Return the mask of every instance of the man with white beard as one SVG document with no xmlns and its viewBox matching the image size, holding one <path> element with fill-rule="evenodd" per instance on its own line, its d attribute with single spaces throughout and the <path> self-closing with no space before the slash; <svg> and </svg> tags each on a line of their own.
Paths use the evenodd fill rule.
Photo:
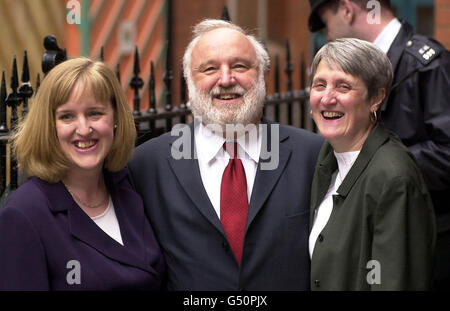
<svg viewBox="0 0 450 311">
<path fill-rule="evenodd" d="M 322 141 L 318 135 L 299 129 L 272 123 L 262 118 L 265 93 L 264 74 L 269 65 L 269 57 L 262 44 L 238 26 L 221 20 L 206 20 L 195 26 L 192 39 L 184 54 L 183 65 L 189 91 L 190 104 L 195 120 L 192 124 L 175 128 L 172 132 L 151 140 L 138 147 L 129 166 L 131 178 L 135 188 L 142 196 L 147 214 L 164 253 L 167 267 L 166 288 L 171 290 L 309 290 L 308 232 L 310 188 L 316 160 Z"/>
</svg>

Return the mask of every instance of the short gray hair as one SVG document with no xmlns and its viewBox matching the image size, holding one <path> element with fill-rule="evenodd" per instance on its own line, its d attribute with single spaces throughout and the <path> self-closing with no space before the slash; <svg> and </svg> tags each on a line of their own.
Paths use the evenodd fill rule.
<svg viewBox="0 0 450 311">
<path fill-rule="evenodd" d="M 385 53 L 375 45 L 369 42 L 363 40 L 352 38 L 342 38 L 328 43 L 321 48 L 315 56 L 311 67 L 310 84 L 311 85 L 319 64 L 323 60 L 330 66 L 336 66 L 344 72 L 353 76 L 359 77 L 364 83 L 367 89 L 367 98 L 370 99 L 378 94 L 379 89 L 385 89 L 387 99 L 393 80 L 393 71 L 391 63 L 389 59 Z"/>
<path fill-rule="evenodd" d="M 249 34 L 240 27 L 230 22 L 222 20 L 210 19 L 206 19 L 194 26 L 193 33 L 193 37 L 186 49 L 183 58 L 183 66 L 184 76 L 186 80 L 191 79 L 191 58 L 192 52 L 195 46 L 203 35 L 213 30 L 220 28 L 227 28 L 235 30 L 245 35 L 250 42 L 254 48 L 256 53 L 258 65 L 258 70 L 260 74 L 262 74 L 269 69 L 270 61 L 269 55 L 264 47 L 254 36 Z"/>
</svg>

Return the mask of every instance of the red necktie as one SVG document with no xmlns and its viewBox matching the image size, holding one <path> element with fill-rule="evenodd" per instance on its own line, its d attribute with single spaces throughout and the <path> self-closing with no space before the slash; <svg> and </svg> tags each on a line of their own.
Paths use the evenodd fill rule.
<svg viewBox="0 0 450 311">
<path fill-rule="evenodd" d="M 224 143 L 224 147 L 230 155 L 230 159 L 228 164 L 223 173 L 221 186 L 220 209 L 220 219 L 228 240 L 236 259 L 240 266 L 242 254 L 245 229 L 249 206 L 248 205 L 246 177 L 242 162 L 237 156 L 237 143 Z M 229 149 L 234 148 L 234 152 Z"/>
</svg>

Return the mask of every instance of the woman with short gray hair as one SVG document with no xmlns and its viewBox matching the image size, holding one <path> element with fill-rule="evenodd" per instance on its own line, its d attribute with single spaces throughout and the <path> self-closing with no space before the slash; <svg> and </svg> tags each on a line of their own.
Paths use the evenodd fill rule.
<svg viewBox="0 0 450 311">
<path fill-rule="evenodd" d="M 426 290 L 431 288 L 432 268 L 436 232 L 432 203 L 423 179 L 413 156 L 395 134 L 384 128 L 376 114 L 390 90 L 393 75 L 390 61 L 384 53 L 371 43 L 357 39 L 339 39 L 325 45 L 316 55 L 312 63 L 310 102 L 312 116 L 320 132 L 326 140 L 319 155 L 312 186 L 309 248 L 311 259 L 311 286 L 313 290 Z"/>
</svg>

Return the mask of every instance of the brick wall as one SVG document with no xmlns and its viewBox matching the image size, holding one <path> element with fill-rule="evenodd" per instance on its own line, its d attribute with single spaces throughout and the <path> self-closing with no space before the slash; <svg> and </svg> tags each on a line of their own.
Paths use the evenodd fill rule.
<svg viewBox="0 0 450 311">
<path fill-rule="evenodd" d="M 173 68 L 172 95 L 173 104 L 177 106 L 180 101 L 180 72 L 184 51 L 192 36 L 192 27 L 203 19 L 209 18 L 220 19 L 226 0 L 195 0 L 190 1 L 184 0 L 172 0 L 172 10 L 173 18 L 171 27 L 172 45 L 172 64 Z"/>
<path fill-rule="evenodd" d="M 435 0 L 435 31 L 434 35 L 435 39 L 442 43 L 447 49 L 450 49 L 450 0 Z"/>
</svg>

